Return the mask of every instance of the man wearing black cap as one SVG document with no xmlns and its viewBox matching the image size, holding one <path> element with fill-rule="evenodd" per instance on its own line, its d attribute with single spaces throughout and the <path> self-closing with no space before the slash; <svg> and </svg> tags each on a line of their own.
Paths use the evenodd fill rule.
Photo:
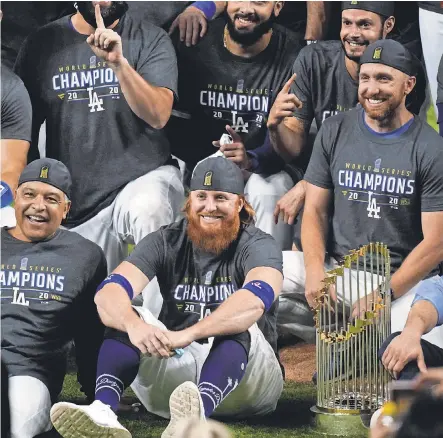
<svg viewBox="0 0 443 438">
<path fill-rule="evenodd" d="M 299 293 L 304 291 L 309 305 L 315 306 L 314 300 L 322 286 L 326 269 L 332 269 L 349 251 L 371 242 L 384 242 L 390 250 L 392 273 L 390 284 L 394 300 L 391 315 L 392 332 L 401 331 L 404 327 L 417 285 L 425 278 L 436 274 L 438 265 L 443 259 L 443 239 L 441 231 L 443 226 L 443 141 L 433 129 L 407 110 L 405 102 L 415 85 L 416 65 L 412 56 L 401 44 L 392 40 L 380 40 L 368 46 L 360 61 L 358 100 L 362 107 L 339 115 L 324 122 L 316 139 L 312 156 L 306 173 L 307 193 L 302 229 L 302 238 L 304 253 L 288 252 L 284 254 L 285 286 Z M 430 342 L 442 347 L 443 339 L 441 328 L 436 328 L 423 337 Z M 344 297 L 354 309 L 366 310 L 369 302 L 376 302 L 377 296 L 373 293 L 370 300 L 361 299 L 359 303 Z M 332 213 L 332 221 L 328 227 L 328 218 Z"/>
<path fill-rule="evenodd" d="M 339 41 L 326 41 L 307 46 L 300 53 L 293 66 L 293 73 L 297 75 L 291 83 L 290 90 L 280 93 L 272 108 L 268 123 L 274 146 L 296 157 L 303 149 L 311 123 L 315 119 L 318 130 L 326 118 L 343 111 L 351 109 L 357 105 L 358 69 L 359 59 L 368 45 L 373 42 L 386 37 L 396 24 L 393 15 L 395 2 L 353 1 L 351 2 L 342 2 L 342 23 Z M 297 107 L 294 96 L 302 102 L 302 108 Z"/>
<path fill-rule="evenodd" d="M 57 160 L 46 158 L 31 162 L 20 175 L 14 204 L 17 227 L 1 229 L 2 261 L 0 273 L 2 338 L 1 345 L 2 360 L 8 366 L 12 438 L 31 438 L 51 428 L 49 413 L 51 405 L 61 390 L 66 369 L 66 359 L 70 341 L 75 341 L 78 369 L 78 379 L 84 393 L 90 398 L 94 395 L 96 360 L 103 334 L 103 327 L 99 319 L 93 298 L 96 289 L 107 273 L 106 261 L 102 250 L 95 244 L 77 234 L 59 228 L 62 220 L 66 219 L 70 207 L 71 177 L 66 167 Z"/>
<path fill-rule="evenodd" d="M 282 90 L 274 103 L 268 122 L 272 142 L 277 151 L 288 160 L 293 159 L 301 178 L 307 166 L 312 149 L 308 144 L 308 135 L 313 119 L 319 130 L 324 120 L 338 113 L 352 109 L 358 104 L 358 68 L 360 58 L 369 44 L 377 40 L 386 38 L 394 26 L 394 2 L 384 1 L 342 1 L 342 19 L 340 41 L 326 41 L 316 43 L 302 49 L 294 64 L 293 71 L 296 76 L 292 83 L 290 91 Z M 281 214 L 281 220 L 293 222 L 303 204 L 305 192 L 305 181 L 301 181 L 277 203 L 276 220 Z M 425 73 L 420 69 L 415 89 L 408 98 L 407 103 L 413 113 L 418 114 L 425 97 Z M 297 100 L 301 101 L 302 105 L 298 105 Z"/>
<path fill-rule="evenodd" d="M 114 414 L 123 391 L 129 384 L 148 411 L 172 420 L 161 437 L 173 437 L 179 420 L 184 417 L 193 416 L 201 418 L 217 415 L 242 417 L 265 414 L 274 410 L 283 387 L 282 374 L 276 354 L 276 335 L 275 322 L 278 298 L 282 282 L 282 265 L 281 254 L 273 238 L 253 226 L 254 212 L 245 199 L 242 172 L 235 164 L 223 157 L 211 157 L 198 164 L 191 179 L 191 192 L 185 206 L 185 218 L 145 237 L 129 256 L 98 289 L 96 301 L 102 321 L 110 328 L 101 349 L 97 369 L 96 401 L 86 408 L 68 403 L 58 403 L 51 409 L 51 418 L 57 430 L 65 437 L 81 436 L 86 438 L 100 435 L 130 437 L 130 433 L 119 424 Z M 139 293 L 155 275 L 158 279 L 164 302 L 158 321 L 145 307 L 131 307 L 131 298 Z M 174 353 L 175 349 L 182 349 L 180 356 Z"/>
</svg>

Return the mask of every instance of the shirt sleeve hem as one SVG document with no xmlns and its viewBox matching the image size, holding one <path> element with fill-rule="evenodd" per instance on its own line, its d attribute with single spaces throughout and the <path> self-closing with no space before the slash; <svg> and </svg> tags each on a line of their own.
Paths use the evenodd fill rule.
<svg viewBox="0 0 443 438">
<path fill-rule="evenodd" d="M 431 206 L 422 206 L 421 208 L 421 212 L 438 212 L 443 211 L 443 204 L 439 204 L 435 205 L 435 204 Z"/>
</svg>

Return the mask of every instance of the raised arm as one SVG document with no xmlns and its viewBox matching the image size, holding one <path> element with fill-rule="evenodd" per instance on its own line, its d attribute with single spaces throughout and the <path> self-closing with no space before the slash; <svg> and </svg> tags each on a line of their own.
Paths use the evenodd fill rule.
<svg viewBox="0 0 443 438">
<path fill-rule="evenodd" d="M 291 91 L 291 87 L 297 76 L 295 73 L 287 82 L 279 93 L 271 109 L 267 125 L 272 145 L 276 151 L 286 162 L 290 162 L 301 154 L 305 146 L 310 125 L 310 122 L 292 116 L 295 110 L 302 108 L 302 103 L 298 97 Z"/>
<path fill-rule="evenodd" d="M 169 30 L 169 36 L 178 28 L 180 33 L 180 41 L 185 42 L 186 46 L 196 45 L 200 38 L 202 38 L 206 33 L 208 26 L 207 21 L 217 18 L 224 10 L 226 6 L 226 2 L 222 1 L 196 1 L 187 7 L 173 22 Z"/>
<path fill-rule="evenodd" d="M 103 19 L 100 13 L 100 7 L 98 3 L 95 8 L 97 27 L 95 33 L 89 36 L 86 41 L 97 56 L 106 61 L 115 73 L 119 81 L 123 93 L 128 104 L 133 112 L 152 127 L 159 130 L 165 126 L 171 114 L 174 98 L 173 92 L 168 88 L 153 85 L 143 78 L 129 63 L 123 54 L 121 36 L 111 29 L 107 29 L 104 24 Z M 171 43 L 171 57 L 175 56 Z M 166 55 L 162 52 L 161 56 Z"/>
<path fill-rule="evenodd" d="M 305 36 L 305 41 L 314 41 L 326 39 L 325 38 L 328 26 L 328 21 L 330 17 L 330 7 L 329 2 L 325 1 L 307 1 L 307 20 Z"/>
</svg>

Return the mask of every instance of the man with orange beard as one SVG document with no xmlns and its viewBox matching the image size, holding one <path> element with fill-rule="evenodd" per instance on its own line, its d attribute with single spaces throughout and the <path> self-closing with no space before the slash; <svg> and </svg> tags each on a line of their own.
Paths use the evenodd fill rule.
<svg viewBox="0 0 443 438">
<path fill-rule="evenodd" d="M 265 414 L 274 410 L 283 387 L 282 373 L 276 353 L 277 335 L 275 325 L 278 298 L 282 285 L 282 255 L 272 237 L 253 226 L 254 212 L 245 199 L 242 173 L 237 165 L 223 157 L 211 157 L 197 164 L 191 182 L 191 192 L 185 206 L 185 218 L 146 236 L 136 247 L 130 256 L 99 286 L 95 301 L 104 324 L 108 327 L 97 364 L 96 399 L 90 406 L 79 406 L 69 403 L 58 403 L 51 409 L 51 418 L 57 430 L 65 437 L 81 436 L 85 438 L 99 436 L 131 437 L 130 433 L 118 422 L 115 413 L 122 393 L 129 384 L 148 411 L 171 420 L 161 438 L 173 437 L 179 421 L 184 417 L 204 418 L 213 415 L 240 417 Z M 145 307 L 131 306 L 131 299 L 140 293 L 156 275 L 164 301 L 158 321 Z"/>
</svg>

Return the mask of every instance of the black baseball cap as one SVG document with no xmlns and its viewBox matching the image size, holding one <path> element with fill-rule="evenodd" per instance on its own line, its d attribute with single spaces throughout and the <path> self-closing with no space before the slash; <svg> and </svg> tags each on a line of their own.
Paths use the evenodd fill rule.
<svg viewBox="0 0 443 438">
<path fill-rule="evenodd" d="M 410 51 L 398 42 L 390 39 L 385 39 L 383 40 L 379 40 L 369 45 L 368 46 L 360 59 L 360 65 L 367 63 L 377 63 L 386 65 L 394 68 L 410 76 L 416 76 L 417 74 L 418 67 L 416 58 L 412 55 Z"/>
<path fill-rule="evenodd" d="M 367 11 L 372 12 L 385 17 L 389 17 L 394 15 L 394 1 L 348 1 L 346 2 L 342 2 L 342 10 L 353 9 L 359 9 Z"/>
<path fill-rule="evenodd" d="M 244 195 L 244 182 L 243 175 L 239 167 L 231 161 L 223 157 L 219 156 L 217 157 L 210 157 L 198 163 L 193 173 L 190 186 L 191 191 L 200 190 L 221 191 L 240 195 Z"/>
<path fill-rule="evenodd" d="M 19 186 L 25 182 L 38 181 L 54 186 L 62 191 L 70 198 L 70 196 L 72 181 L 70 173 L 66 166 L 61 162 L 57 160 L 49 158 L 42 158 L 31 162 L 25 168 L 22 172 L 19 179 Z"/>
</svg>

